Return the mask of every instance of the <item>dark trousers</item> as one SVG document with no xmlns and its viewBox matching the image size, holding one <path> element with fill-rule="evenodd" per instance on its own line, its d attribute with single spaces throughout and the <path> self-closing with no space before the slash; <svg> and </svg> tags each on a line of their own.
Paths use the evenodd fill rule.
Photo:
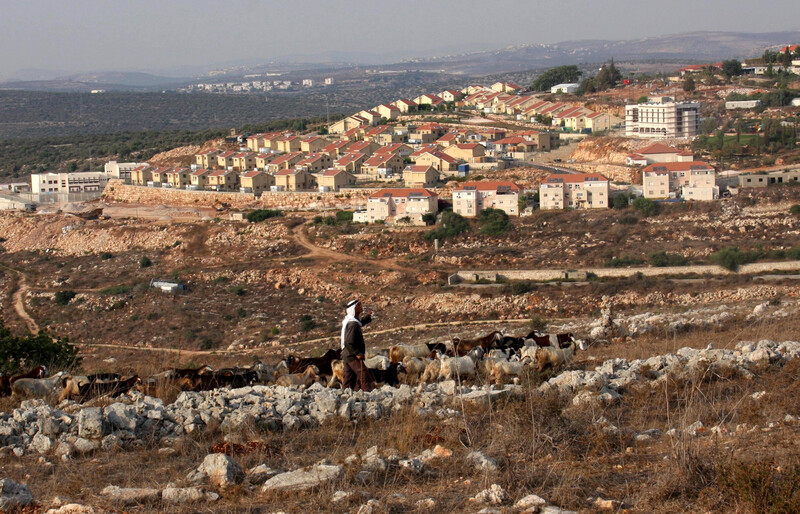
<svg viewBox="0 0 800 514">
<path fill-rule="evenodd" d="M 349 388 L 355 390 L 358 384 L 362 390 L 369 392 L 374 389 L 374 381 L 372 375 L 364 365 L 362 360 L 353 359 L 344 362 L 343 367 L 343 389 Z"/>
</svg>

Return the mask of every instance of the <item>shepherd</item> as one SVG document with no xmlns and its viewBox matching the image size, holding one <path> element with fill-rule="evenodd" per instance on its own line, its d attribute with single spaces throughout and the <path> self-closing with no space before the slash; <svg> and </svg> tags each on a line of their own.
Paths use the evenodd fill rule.
<svg viewBox="0 0 800 514">
<path fill-rule="evenodd" d="M 374 381 L 368 369 L 364 364 L 365 354 L 365 343 L 362 331 L 362 326 L 372 321 L 371 311 L 362 316 L 363 308 L 361 302 L 356 299 L 348 302 L 346 309 L 346 315 L 342 322 L 341 339 L 343 370 L 343 388 L 355 390 L 356 383 L 360 385 L 361 389 L 368 392 L 374 389 Z"/>
</svg>

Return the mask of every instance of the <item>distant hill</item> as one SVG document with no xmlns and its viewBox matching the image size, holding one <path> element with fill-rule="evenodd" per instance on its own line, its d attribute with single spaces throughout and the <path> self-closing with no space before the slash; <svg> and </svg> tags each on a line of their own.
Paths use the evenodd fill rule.
<svg viewBox="0 0 800 514">
<path fill-rule="evenodd" d="M 411 66 L 418 68 L 441 69 L 451 73 L 460 73 L 468 75 L 480 75 L 525 70 L 569 64 L 596 63 L 614 58 L 621 61 L 672 60 L 717 61 L 733 58 L 744 58 L 762 55 L 764 49 L 800 41 L 800 31 L 761 33 L 696 32 L 632 40 L 591 40 L 567 41 L 551 45 L 533 44 L 514 46 L 498 50 L 411 60 L 389 66 L 387 68 L 407 68 Z"/>
<path fill-rule="evenodd" d="M 101 72 L 86 73 L 42 79 L 18 80 L 12 80 L 0 83 L 0 89 L 11 89 L 70 92 L 85 92 L 95 89 L 118 90 L 141 90 L 168 89 L 183 85 L 191 81 L 191 79 L 159 76 L 146 73 L 136 72 L 105 71 Z M 39 71 L 39 76 L 45 76 L 47 72 Z M 33 73 L 26 73 L 30 76 L 37 76 Z"/>
</svg>

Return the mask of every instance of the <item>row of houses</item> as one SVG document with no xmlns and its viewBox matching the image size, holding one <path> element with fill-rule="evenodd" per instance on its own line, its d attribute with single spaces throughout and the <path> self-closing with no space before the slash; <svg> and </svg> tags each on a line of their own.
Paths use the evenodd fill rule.
<svg viewBox="0 0 800 514">
<path fill-rule="evenodd" d="M 354 213 L 353 221 L 370 223 L 379 222 L 398 222 L 402 220 L 408 223 L 418 225 L 425 224 L 425 216 L 438 213 L 439 196 L 428 188 L 383 188 L 382 189 L 370 195 L 365 209 Z M 482 210 L 491 208 L 501 210 L 512 216 L 520 216 L 519 203 L 521 188 L 511 181 L 469 181 L 462 184 L 452 192 L 452 206 L 454 212 L 465 217 L 477 217 Z"/>
</svg>

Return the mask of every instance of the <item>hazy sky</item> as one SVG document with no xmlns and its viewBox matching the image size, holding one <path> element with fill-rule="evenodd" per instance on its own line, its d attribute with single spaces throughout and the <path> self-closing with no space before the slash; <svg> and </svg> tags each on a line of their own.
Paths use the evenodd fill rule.
<svg viewBox="0 0 800 514">
<path fill-rule="evenodd" d="M 516 44 L 543 43 L 582 39 L 631 39 L 700 30 L 762 32 L 800 29 L 800 0 L 772 0 L 764 3 L 751 0 L 400 0 L 288 0 L 284 1 L 232 0 L 0 0 L 0 77 L 9 77 L 21 69 L 63 70 L 69 72 L 100 70 L 162 70 L 183 65 L 197 66 L 256 59 L 267 61 L 287 55 L 333 52 L 362 52 L 411 56 L 431 52 L 435 54 L 494 49 Z"/>
</svg>

